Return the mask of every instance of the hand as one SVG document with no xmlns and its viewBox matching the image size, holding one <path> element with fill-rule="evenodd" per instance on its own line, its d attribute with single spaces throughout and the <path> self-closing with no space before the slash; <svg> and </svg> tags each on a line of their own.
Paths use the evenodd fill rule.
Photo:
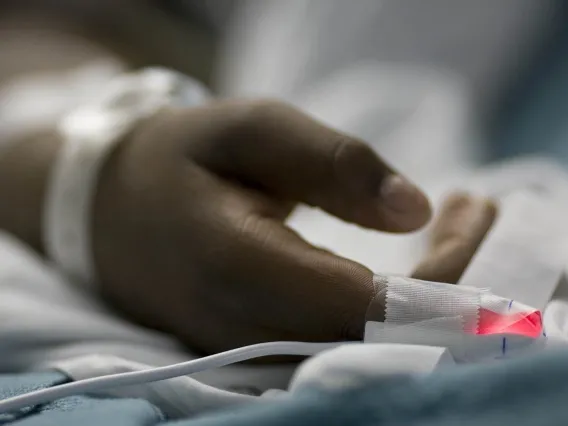
<svg viewBox="0 0 568 426">
<path fill-rule="evenodd" d="M 405 232 L 418 229 L 430 219 L 430 208 L 425 197 L 379 158 L 363 143 L 322 126 L 293 108 L 274 102 L 224 102 L 190 110 L 169 110 L 143 124 L 125 140 L 107 163 L 101 175 L 94 213 L 94 252 L 103 296 L 136 321 L 174 334 L 193 348 L 213 352 L 262 341 L 279 340 L 324 341 L 361 338 L 367 307 L 374 294 L 371 271 L 361 265 L 310 245 L 284 225 L 284 221 L 298 201 L 320 207 L 344 220 L 387 232 Z"/>
<path fill-rule="evenodd" d="M 253 102 L 224 102 L 189 110 L 167 110 L 143 124 L 124 141 L 106 164 L 101 174 L 94 209 L 94 254 L 103 295 L 124 312 L 143 324 L 173 333 L 194 348 L 212 352 L 261 341 L 284 340 L 322 341 L 358 338 L 362 336 L 367 305 L 373 296 L 372 272 L 363 266 L 310 245 L 282 223 L 298 201 L 317 206 L 343 219 L 367 227 L 390 232 L 408 232 L 419 228 L 430 219 L 430 206 L 423 194 L 400 176 L 363 143 L 327 128 L 294 109 L 276 102 L 257 101 Z"/>
</svg>

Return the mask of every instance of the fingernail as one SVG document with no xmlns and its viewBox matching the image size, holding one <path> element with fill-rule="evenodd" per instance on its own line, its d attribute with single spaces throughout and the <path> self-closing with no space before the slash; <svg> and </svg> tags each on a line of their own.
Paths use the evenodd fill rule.
<svg viewBox="0 0 568 426">
<path fill-rule="evenodd" d="M 385 207 L 396 212 L 405 214 L 419 211 L 425 209 L 425 198 L 420 190 L 400 175 L 390 175 L 384 180 L 380 189 L 380 195 Z"/>
</svg>

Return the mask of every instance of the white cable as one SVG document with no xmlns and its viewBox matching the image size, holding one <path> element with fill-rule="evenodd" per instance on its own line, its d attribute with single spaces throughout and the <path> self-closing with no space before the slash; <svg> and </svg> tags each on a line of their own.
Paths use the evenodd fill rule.
<svg viewBox="0 0 568 426">
<path fill-rule="evenodd" d="M 195 373 L 206 370 L 261 357 L 279 355 L 311 356 L 323 351 L 347 344 L 362 343 L 360 342 L 341 342 L 319 343 L 295 342 L 267 342 L 239 348 L 194 360 L 167 366 L 140 371 L 115 374 L 92 378 L 64 384 L 23 394 L 0 401 L 0 414 L 6 413 L 76 395 L 92 393 L 104 388 L 128 386 L 164 380 Z"/>
</svg>

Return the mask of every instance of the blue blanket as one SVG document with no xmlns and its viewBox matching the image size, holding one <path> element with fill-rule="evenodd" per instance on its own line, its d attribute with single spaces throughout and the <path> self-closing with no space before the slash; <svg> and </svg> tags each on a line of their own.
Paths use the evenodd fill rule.
<svg viewBox="0 0 568 426">
<path fill-rule="evenodd" d="M 156 407 L 143 400 L 119 399 L 104 399 L 81 396 L 63 399 L 43 406 L 31 407 L 18 413 L 0 416 L 0 424 L 27 426 L 53 425 L 62 426 L 134 426 L 167 425 L 188 426 L 247 426 L 254 425 L 283 426 L 312 425 L 388 426 L 401 425 L 440 426 L 469 425 L 498 426 L 508 425 L 525 426 L 568 425 L 568 353 L 556 353 L 483 366 L 456 367 L 427 376 L 395 376 L 369 382 L 361 387 L 336 391 L 308 390 L 285 399 L 198 418 L 169 422 Z M 63 375 L 54 372 L 0 376 L 0 397 L 4 398 L 34 389 L 55 385 L 67 381 Z"/>
</svg>

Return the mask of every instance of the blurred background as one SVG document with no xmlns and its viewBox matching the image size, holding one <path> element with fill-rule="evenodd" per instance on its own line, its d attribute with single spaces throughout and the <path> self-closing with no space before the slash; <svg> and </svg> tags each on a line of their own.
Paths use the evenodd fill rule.
<svg viewBox="0 0 568 426">
<path fill-rule="evenodd" d="M 276 97 L 294 104 L 328 124 L 364 139 L 395 165 L 428 190 L 433 183 L 449 179 L 481 165 L 529 154 L 553 157 L 563 164 L 568 160 L 568 2 L 559 0 L 118 0 L 3 0 L 0 4 L 0 99 L 12 99 L 11 103 L 0 102 L 0 138 L 31 126 L 29 118 L 33 110 L 36 122 L 45 124 L 95 92 L 111 76 L 125 69 L 154 65 L 168 66 L 201 80 L 219 97 Z M 357 229 L 306 209 L 296 214 L 291 223 L 314 241 L 368 264 L 382 269 L 369 245 L 360 243 L 366 237 Z M 12 94 L 17 84 L 34 88 L 17 97 Z M 71 69 L 82 70 L 71 79 Z"/>
<path fill-rule="evenodd" d="M 436 158 L 451 154 L 463 161 L 487 161 L 524 153 L 549 152 L 556 156 L 568 156 L 563 140 L 563 104 L 568 87 L 562 80 L 568 69 L 568 6 L 562 0 L 427 0 L 118 0 L 4 0 L 0 5 L 0 76 L 5 81 L 14 75 L 49 68 L 59 57 L 60 66 L 88 59 L 90 53 L 60 54 L 50 41 L 32 35 L 55 30 L 86 39 L 94 48 L 105 49 L 130 68 L 164 64 L 204 81 L 219 96 L 274 96 L 293 102 L 335 126 L 350 131 L 381 147 L 383 154 L 413 170 L 414 175 L 440 169 Z M 415 160 L 407 159 L 410 146 Z"/>
<path fill-rule="evenodd" d="M 381 147 L 383 154 L 419 175 L 439 169 L 439 162 L 446 154 L 456 161 L 489 161 L 513 155 L 540 152 L 566 157 L 564 107 L 568 86 L 563 81 L 568 70 L 568 5 L 561 0 L 364 0 L 14 0 L 0 2 L 0 78 L 5 82 L 17 74 L 73 65 L 89 58 L 97 48 L 131 68 L 157 64 L 174 68 L 205 82 L 218 96 L 275 96 L 296 104 L 333 125 L 354 133 Z M 49 36 L 50 31 L 82 38 L 91 45 L 85 53 L 61 37 L 58 44 L 67 46 L 61 54 Z"/>
</svg>

